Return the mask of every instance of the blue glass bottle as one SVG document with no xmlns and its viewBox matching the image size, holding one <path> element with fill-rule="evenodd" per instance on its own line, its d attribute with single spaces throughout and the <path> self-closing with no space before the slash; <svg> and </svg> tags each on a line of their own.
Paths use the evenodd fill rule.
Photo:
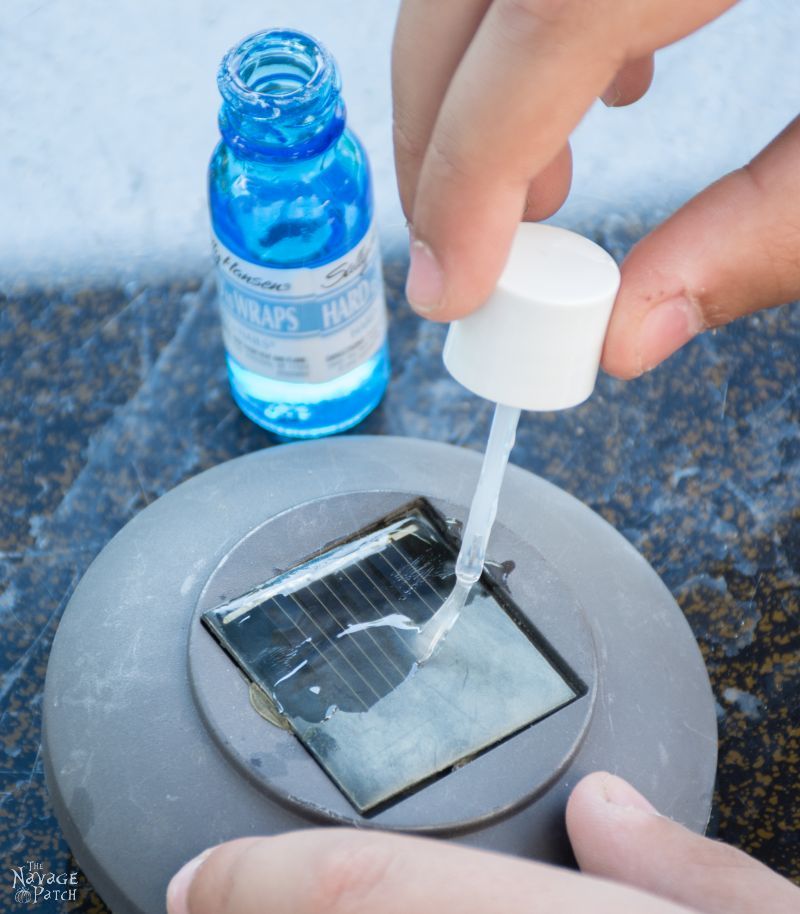
<svg viewBox="0 0 800 914">
<path fill-rule="evenodd" d="M 218 72 L 218 84 L 223 100 L 218 123 L 223 138 L 214 151 L 209 168 L 209 193 L 221 317 L 232 393 L 241 410 L 256 423 L 281 437 L 308 438 L 340 432 L 360 422 L 379 403 L 388 381 L 389 367 L 386 339 L 386 312 L 378 243 L 373 223 L 373 200 L 368 161 L 361 143 L 346 126 L 338 70 L 330 54 L 310 36 L 291 30 L 270 30 L 252 35 L 227 53 Z"/>
</svg>

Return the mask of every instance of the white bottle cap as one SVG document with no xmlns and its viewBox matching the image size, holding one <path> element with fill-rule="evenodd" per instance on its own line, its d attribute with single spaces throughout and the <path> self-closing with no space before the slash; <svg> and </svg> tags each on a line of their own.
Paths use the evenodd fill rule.
<svg viewBox="0 0 800 914">
<path fill-rule="evenodd" d="M 467 389 L 489 400 L 527 410 L 548 411 L 569 408 L 586 400 L 594 389 L 606 330 L 620 280 L 619 269 L 610 255 L 595 243 L 573 232 L 542 224 L 522 223 L 515 237 L 507 263 L 495 290 L 486 303 L 474 313 L 451 324 L 444 347 L 444 363 L 451 375 Z"/>
</svg>

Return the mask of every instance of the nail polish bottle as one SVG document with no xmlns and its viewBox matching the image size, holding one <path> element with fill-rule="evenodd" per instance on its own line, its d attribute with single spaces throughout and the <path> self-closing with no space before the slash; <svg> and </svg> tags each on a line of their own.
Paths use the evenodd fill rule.
<svg viewBox="0 0 800 914">
<path fill-rule="evenodd" d="M 282 438 L 312 438 L 340 432 L 360 422 L 380 401 L 390 376 L 386 340 L 386 312 L 379 247 L 374 224 L 371 178 L 365 149 L 347 126 L 337 67 L 329 52 L 310 36 L 297 31 L 276 28 L 249 36 L 225 55 L 217 78 L 223 101 L 219 117 L 221 139 L 212 156 L 209 172 L 209 194 L 220 311 L 230 384 L 236 403 L 251 420 Z"/>
</svg>

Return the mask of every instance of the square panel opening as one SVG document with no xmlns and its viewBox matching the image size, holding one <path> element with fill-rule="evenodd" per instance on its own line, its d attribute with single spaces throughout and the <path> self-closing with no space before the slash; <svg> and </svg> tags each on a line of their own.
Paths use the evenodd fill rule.
<svg viewBox="0 0 800 914">
<path fill-rule="evenodd" d="M 425 499 L 418 499 L 245 594 L 203 613 L 202 621 L 246 677 L 266 694 L 296 736 L 360 813 L 374 812 L 569 704 L 586 691 L 577 676 L 525 618 L 491 571 L 486 571 L 472 591 L 459 620 L 432 659 L 419 667 L 413 649 L 413 637 L 439 608 L 455 584 L 455 564 L 459 544 L 441 514 Z"/>
</svg>

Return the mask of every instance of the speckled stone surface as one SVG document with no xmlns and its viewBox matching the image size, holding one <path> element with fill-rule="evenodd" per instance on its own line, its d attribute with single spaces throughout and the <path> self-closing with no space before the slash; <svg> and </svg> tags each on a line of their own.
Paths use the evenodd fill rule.
<svg viewBox="0 0 800 914">
<path fill-rule="evenodd" d="M 512 460 L 565 488 L 603 515 L 648 558 L 681 604 L 703 649 L 719 707 L 720 765 L 712 831 L 796 880 L 800 880 L 800 395 L 796 374 L 800 349 L 800 310 L 789 308 L 763 314 L 696 341 L 662 368 L 641 380 L 627 384 L 602 376 L 592 401 L 565 414 L 524 416 Z M 56 288 L 17 288 L 0 305 L 0 432 L 3 487 L 0 493 L 0 770 L 0 908 L 8 912 L 29 907 L 13 899 L 11 868 L 39 861 L 45 870 L 68 871 L 76 868 L 49 807 L 40 754 L 41 695 L 48 651 L 62 610 L 86 566 L 113 535 L 144 506 L 189 476 L 227 459 L 273 443 L 238 412 L 228 393 L 211 284 L 200 279 L 158 289 L 134 286 L 69 294 Z M 359 433 L 410 435 L 481 449 L 488 429 L 490 406 L 471 397 L 444 373 L 440 356 L 445 328 L 415 319 L 401 298 L 405 261 L 399 257 L 386 267 L 394 320 L 391 335 L 394 375 L 383 405 L 358 429 Z M 36 910 L 98 912 L 106 910 L 80 874 L 76 901 L 40 902 Z M 620 257 L 632 240 L 623 232 L 610 232 L 597 239 Z"/>
</svg>

